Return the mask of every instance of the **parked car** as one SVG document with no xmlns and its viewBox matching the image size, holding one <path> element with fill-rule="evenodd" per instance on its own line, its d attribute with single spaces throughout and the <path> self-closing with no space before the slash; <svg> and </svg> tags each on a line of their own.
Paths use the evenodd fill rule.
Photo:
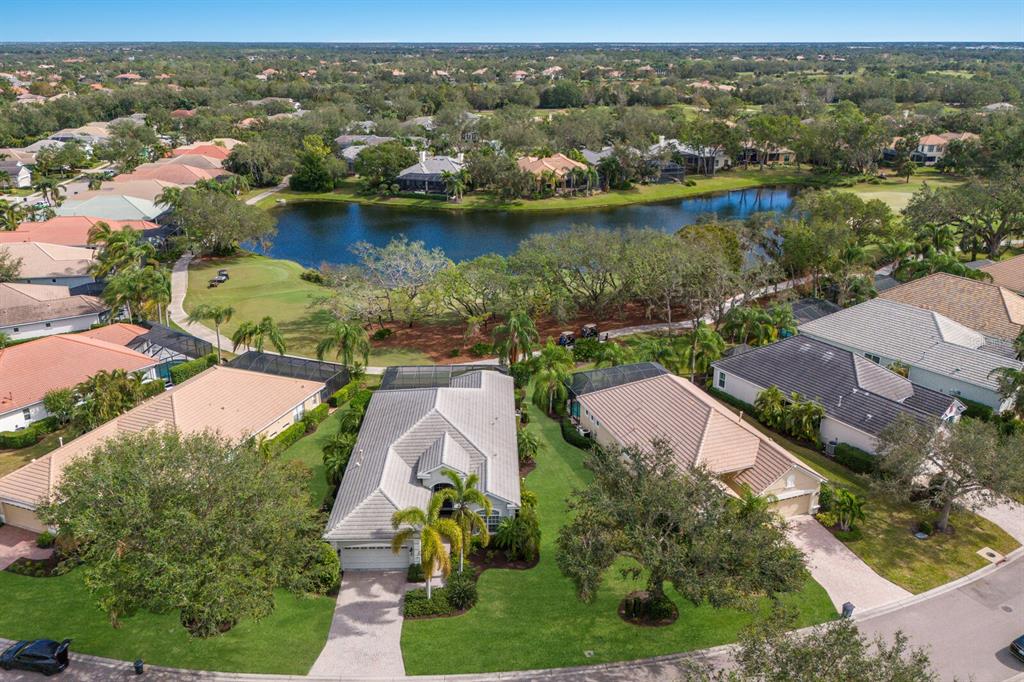
<svg viewBox="0 0 1024 682">
<path fill-rule="evenodd" d="M 1010 644 L 1009 649 L 1010 653 L 1024 663 L 1024 634 L 1016 639 Z"/>
<path fill-rule="evenodd" d="M 66 639 L 60 642 L 44 639 L 31 641 L 25 640 L 17 642 L 6 650 L 0 655 L 0 668 L 6 671 L 15 669 L 41 673 L 47 676 L 62 672 L 69 666 L 69 646 L 72 640 Z"/>
</svg>

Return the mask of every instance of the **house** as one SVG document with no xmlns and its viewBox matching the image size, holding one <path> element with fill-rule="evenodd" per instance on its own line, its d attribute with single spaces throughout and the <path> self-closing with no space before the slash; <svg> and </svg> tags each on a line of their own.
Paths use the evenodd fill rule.
<svg viewBox="0 0 1024 682">
<path fill-rule="evenodd" d="M 170 112 L 169 116 L 174 119 L 183 119 L 190 118 L 194 117 L 197 113 L 195 109 L 179 109 L 174 110 Z"/>
<path fill-rule="evenodd" d="M 595 151 L 585 148 L 580 150 L 580 152 L 587 162 L 593 166 L 597 166 L 602 161 L 614 153 L 614 148 L 612 145 L 608 145 L 597 151 Z"/>
<path fill-rule="evenodd" d="M 84 295 L 71 295 L 67 286 L 32 284 L 0 283 L 0 333 L 16 341 L 54 334 L 85 330 L 101 322 L 109 312 L 109 307 L 96 297 Z"/>
<path fill-rule="evenodd" d="M 313 381 L 276 376 L 221 366 L 216 366 L 144 402 L 131 410 L 0 479 L 0 515 L 7 524 L 38 532 L 46 529 L 35 514 L 36 508 L 51 497 L 60 485 L 62 472 L 69 463 L 88 454 L 108 439 L 124 433 L 138 433 L 153 428 L 175 428 L 184 433 L 212 431 L 235 442 L 259 436 L 274 437 L 320 403 L 319 395 L 322 384 Z M 251 396 L 260 396 L 260 400 L 252 400 Z"/>
<path fill-rule="evenodd" d="M 151 163 L 140 166 L 130 174 L 120 174 L 113 179 L 114 184 L 122 182 L 141 180 L 158 180 L 185 186 L 190 186 L 202 180 L 212 180 L 232 174 L 227 171 L 219 168 L 201 168 L 186 164 Z M 180 159 L 187 157 L 176 157 Z"/>
<path fill-rule="evenodd" d="M 879 298 L 909 305 L 938 313 L 952 320 L 981 333 L 987 337 L 1012 343 L 1024 330 L 1024 298 L 1010 290 L 995 284 L 944 273 L 934 273 L 880 293 Z"/>
<path fill-rule="evenodd" d="M 574 171 L 588 171 L 587 164 L 574 160 L 561 153 L 542 158 L 528 156 L 517 159 L 517 165 L 519 169 L 530 173 L 536 177 L 540 183 L 549 174 L 555 178 L 561 188 L 566 188 L 574 185 Z"/>
<path fill-rule="evenodd" d="M 23 148 L 6 147 L 0 149 L 0 163 L 13 161 L 17 161 L 24 165 L 30 166 L 35 163 L 36 153 L 28 151 Z"/>
<path fill-rule="evenodd" d="M 766 149 L 751 140 L 743 142 L 741 149 L 741 156 L 737 163 L 765 165 L 785 164 L 794 163 L 796 159 L 796 153 L 789 148 L 771 145 Z M 762 162 L 762 155 L 764 158 Z"/>
<path fill-rule="evenodd" d="M 460 173 L 464 166 L 461 152 L 456 157 L 446 156 L 427 156 L 426 151 L 420 151 L 419 162 L 401 171 L 396 179 L 401 191 L 434 194 L 445 194 L 446 190 L 443 178 L 445 173 Z"/>
<path fill-rule="evenodd" d="M 125 347 L 159 361 L 156 372 L 160 379 L 171 382 L 170 368 L 187 361 L 208 355 L 214 350 L 212 344 L 183 332 L 158 324 L 148 322 L 138 325 L 118 322 L 82 332 L 80 336 L 96 339 Z"/>
<path fill-rule="evenodd" d="M 95 281 L 90 271 L 95 255 L 92 249 L 37 242 L 17 242 L 5 244 L 1 247 L 9 252 L 13 257 L 21 260 L 18 282 L 28 284 L 55 284 L 72 288 Z"/>
<path fill-rule="evenodd" d="M 161 159 L 145 166 L 154 167 L 172 165 L 181 165 L 208 170 L 220 170 L 223 165 L 223 160 L 227 156 L 219 149 L 211 156 L 205 155 L 195 149 L 190 149 L 181 154 L 174 154 L 170 157 Z"/>
<path fill-rule="evenodd" d="M 773 508 L 784 517 L 813 513 L 817 509 L 819 488 L 824 479 L 748 422 L 689 381 L 672 374 L 656 363 L 640 363 L 577 373 L 572 378 L 570 388 L 570 412 L 572 419 L 600 445 L 649 448 L 655 440 L 664 440 L 672 448 L 679 471 L 686 471 L 697 466 L 705 467 L 718 478 L 727 494 L 738 496 L 746 485 L 758 496 L 774 496 Z"/>
<path fill-rule="evenodd" d="M 152 178 L 144 178 L 146 179 L 128 180 L 113 182 L 104 182 L 99 189 L 82 191 L 77 192 L 68 197 L 68 199 L 82 201 L 99 196 L 123 195 L 143 199 L 154 202 L 167 188 L 183 189 L 185 185 Z"/>
<path fill-rule="evenodd" d="M 529 77 L 529 73 L 523 70 L 516 70 L 510 73 L 510 77 L 513 82 L 521 82 Z"/>
<path fill-rule="evenodd" d="M 924 135 L 919 138 L 917 148 L 910 153 L 911 161 L 926 166 L 933 166 L 945 156 L 950 142 L 955 141 L 969 141 L 978 140 L 979 136 L 973 133 L 956 133 L 948 132 L 940 135 L 932 134 Z M 889 148 L 883 151 L 883 158 L 890 161 L 894 156 L 896 143 L 901 138 L 895 138 Z"/>
<path fill-rule="evenodd" d="M 771 386 L 778 387 L 787 397 L 795 392 L 822 405 L 827 413 L 820 424 L 820 438 L 823 443 L 844 443 L 871 453 L 876 452 L 878 435 L 899 416 L 906 415 L 921 421 L 955 421 L 966 407 L 950 396 L 914 384 L 909 380 L 859 355 L 800 335 L 713 362 L 713 387 L 753 406 L 761 391 Z"/>
<path fill-rule="evenodd" d="M 1017 109 L 1016 105 L 1006 102 L 996 102 L 982 107 L 982 111 L 987 113 L 1004 112 L 1013 111 Z"/>
<path fill-rule="evenodd" d="M 207 148 L 214 147 L 218 149 L 216 151 L 223 149 L 229 152 L 239 145 L 245 144 L 238 139 L 223 137 L 218 137 L 208 140 L 196 141 L 189 144 L 180 146 L 172 151 L 172 155 L 178 155 L 186 153 L 198 153 L 203 154 L 203 150 Z"/>
<path fill-rule="evenodd" d="M 171 150 L 171 157 L 180 157 L 188 155 L 198 155 L 202 158 L 209 159 L 215 159 L 222 162 L 227 159 L 230 154 L 230 150 L 225 147 L 214 144 L 203 144 L 190 147 L 181 147 Z"/>
<path fill-rule="evenodd" d="M 393 141 L 395 138 L 388 136 L 380 136 L 372 134 L 343 134 L 334 139 L 335 146 L 340 151 L 352 146 L 375 146 L 386 142 Z"/>
<path fill-rule="evenodd" d="M 991 276 L 994 284 L 1024 295 L 1024 253 L 1006 260 L 995 262 L 984 266 L 980 269 Z"/>
<path fill-rule="evenodd" d="M 21 161 L 14 159 L 4 159 L 0 158 L 0 188 L 26 188 L 32 185 L 31 172 L 27 165 Z"/>
<path fill-rule="evenodd" d="M 707 173 L 720 170 L 731 165 L 731 159 L 721 148 L 703 147 L 698 148 L 681 142 L 676 139 L 667 139 L 662 135 L 657 143 L 650 146 L 647 151 L 647 156 L 660 172 L 660 177 L 666 180 L 670 180 L 684 177 L 686 173 Z"/>
<path fill-rule="evenodd" d="M 886 367 L 898 361 L 909 368 L 908 377 L 914 384 L 962 399 L 972 400 L 1002 412 L 1009 402 L 1000 395 L 997 379 L 990 374 L 998 368 L 1024 369 L 1024 364 L 1016 360 L 1012 344 L 988 338 L 981 333 L 956 322 L 938 313 L 891 300 L 876 298 L 802 325 L 798 328 L 802 334 L 863 356 Z"/>
<path fill-rule="evenodd" d="M 155 361 L 151 358 L 121 346 L 73 334 L 47 336 L 0 349 L 0 431 L 18 430 L 49 415 L 42 402 L 47 392 L 57 389 L 71 388 L 101 371 L 124 370 L 130 372 L 143 372 L 147 379 L 155 379 Z"/>
<path fill-rule="evenodd" d="M 412 506 L 425 507 L 434 491 L 450 485 L 441 472 L 448 469 L 464 476 L 475 473 L 480 477 L 479 487 L 493 505 L 493 513 L 485 519 L 492 533 L 503 518 L 516 515 L 521 505 L 518 466 L 514 389 L 512 379 L 497 370 L 476 370 L 461 374 L 443 373 L 447 380 L 442 386 L 433 385 L 378 389 L 370 402 L 323 536 L 337 550 L 344 571 L 402 569 L 420 560 L 418 542 L 414 540 L 393 554 L 390 545 L 395 533 L 390 521 L 395 511 Z"/>
<path fill-rule="evenodd" d="M 88 233 L 98 222 L 108 222 L 94 216 L 59 216 L 44 221 L 34 222 L 28 221 L 20 223 L 16 231 L 0 232 L 0 244 L 19 242 L 36 242 L 77 247 L 96 247 L 88 243 Z M 133 221 L 116 221 L 109 224 L 113 229 L 122 228 L 126 226 L 144 233 L 151 233 L 159 229 L 159 225 L 153 222 L 131 220 Z"/>
<path fill-rule="evenodd" d="M 148 199 L 112 192 L 108 193 L 102 192 L 80 199 L 69 199 L 57 208 L 55 212 L 57 216 L 84 216 L 98 218 L 108 222 L 128 220 L 152 222 L 159 222 L 162 217 L 169 212 L 169 207 L 158 204 Z"/>
</svg>

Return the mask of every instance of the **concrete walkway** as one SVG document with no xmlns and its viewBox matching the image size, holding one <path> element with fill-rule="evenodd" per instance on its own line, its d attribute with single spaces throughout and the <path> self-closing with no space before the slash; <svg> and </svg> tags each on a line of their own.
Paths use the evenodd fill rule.
<svg viewBox="0 0 1024 682">
<path fill-rule="evenodd" d="M 801 516 L 790 520 L 787 534 L 792 543 L 805 553 L 807 566 L 814 579 L 825 588 L 837 610 L 841 610 L 843 603 L 852 602 L 858 611 L 878 607 L 910 597 L 911 593 L 887 580 L 876 573 L 811 516 Z"/>
<path fill-rule="evenodd" d="M 263 199 L 287 187 L 289 182 L 290 175 L 284 177 L 280 183 L 274 187 L 268 189 L 244 201 L 248 205 L 254 205 Z"/>
<path fill-rule="evenodd" d="M 976 511 L 979 515 L 997 525 L 1024 546 L 1024 505 L 1005 498 L 997 504 L 986 506 Z"/>
<path fill-rule="evenodd" d="M 50 556 L 53 551 L 52 547 L 44 550 L 36 545 L 37 534 L 26 530 L 7 525 L 0 528 L 0 571 L 4 570 L 19 559 L 26 558 L 35 560 L 44 559 Z"/>
<path fill-rule="evenodd" d="M 191 254 L 186 253 L 179 258 L 172 267 L 171 280 L 171 299 L 168 309 L 169 316 L 173 322 L 190 334 L 210 343 L 215 347 L 218 345 L 218 334 L 203 324 L 190 322 L 183 306 L 188 287 L 189 266 L 193 258 Z M 232 347 L 232 341 L 227 337 L 220 334 L 220 345 L 222 349 L 230 351 Z M 238 352 L 244 352 L 250 349 L 245 346 L 240 346 Z"/>
<path fill-rule="evenodd" d="M 402 571 L 384 572 L 349 572 L 344 575 L 326 645 L 310 671 L 310 676 L 347 677 L 362 679 L 400 677 L 405 674 L 401 645 L 402 617 L 400 613 L 400 603 L 406 588 L 406 573 Z"/>
</svg>

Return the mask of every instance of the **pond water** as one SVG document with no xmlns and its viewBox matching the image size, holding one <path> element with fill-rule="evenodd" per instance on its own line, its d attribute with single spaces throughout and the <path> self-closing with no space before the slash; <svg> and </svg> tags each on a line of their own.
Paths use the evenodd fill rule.
<svg viewBox="0 0 1024 682">
<path fill-rule="evenodd" d="M 278 233 L 269 252 L 272 257 L 292 260 L 313 268 L 324 262 L 342 264 L 355 262 L 349 246 L 362 240 L 381 247 L 402 234 L 412 241 L 423 241 L 428 248 L 440 247 L 450 259 L 461 261 L 491 252 L 507 256 L 514 252 L 520 242 L 535 234 L 568 230 L 575 224 L 588 224 L 603 228 L 648 227 L 670 232 L 695 222 L 703 214 L 714 213 L 721 219 L 743 219 L 753 213 L 767 211 L 784 212 L 790 210 L 796 191 L 788 186 L 739 190 L 659 203 L 634 205 L 607 209 L 564 212 L 510 212 L 421 210 L 336 202 L 299 203 L 273 210 L 278 222 Z"/>
</svg>

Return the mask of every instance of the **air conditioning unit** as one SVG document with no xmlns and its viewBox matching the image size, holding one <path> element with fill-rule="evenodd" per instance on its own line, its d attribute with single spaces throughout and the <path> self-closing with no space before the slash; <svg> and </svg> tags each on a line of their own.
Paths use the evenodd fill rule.
<svg viewBox="0 0 1024 682">
<path fill-rule="evenodd" d="M 832 457 L 835 453 L 835 449 L 838 444 L 838 440 L 830 440 L 825 445 L 825 455 Z"/>
</svg>

